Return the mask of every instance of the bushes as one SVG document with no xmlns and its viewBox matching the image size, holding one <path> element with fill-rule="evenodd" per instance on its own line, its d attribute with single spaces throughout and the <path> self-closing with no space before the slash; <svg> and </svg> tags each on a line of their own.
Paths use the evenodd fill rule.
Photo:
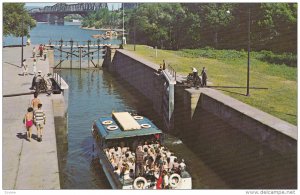
<svg viewBox="0 0 300 195">
<path fill-rule="evenodd" d="M 212 48 L 208 47 L 204 47 L 206 48 L 196 49 L 185 49 L 181 50 L 181 55 L 185 57 L 195 58 L 200 57 L 204 57 L 208 58 L 224 60 L 227 59 L 233 60 L 234 59 L 247 58 L 247 52 L 243 50 L 239 51 L 235 50 L 216 50 Z M 262 51 L 258 52 L 251 52 L 250 54 L 252 58 L 255 58 L 259 60 L 268 62 L 269 63 L 280 64 L 284 64 L 288 66 L 295 67 L 297 67 L 297 55 L 291 53 L 275 54 L 273 52 L 269 51 Z"/>
<path fill-rule="evenodd" d="M 275 54 L 273 52 L 269 51 L 262 51 L 258 52 L 254 52 L 256 53 L 256 57 L 257 59 L 271 63 L 278 64 L 284 64 L 288 66 L 295 67 L 297 67 L 297 55 L 291 53 Z"/>
<path fill-rule="evenodd" d="M 198 57 L 203 57 L 215 59 L 236 59 L 245 57 L 247 55 L 246 53 L 242 51 L 230 50 L 216 50 L 212 48 L 208 47 L 204 47 L 206 48 L 198 49 L 185 49 L 181 50 L 182 52 L 182 56 L 187 57 L 197 58 Z"/>
</svg>

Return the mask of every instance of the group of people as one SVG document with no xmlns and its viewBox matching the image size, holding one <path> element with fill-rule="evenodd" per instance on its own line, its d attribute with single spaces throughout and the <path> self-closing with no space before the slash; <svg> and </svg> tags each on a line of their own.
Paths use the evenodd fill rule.
<svg viewBox="0 0 300 195">
<path fill-rule="evenodd" d="M 33 77 L 31 87 L 28 89 L 33 90 L 35 90 L 36 93 L 38 93 L 42 90 L 43 90 L 49 95 L 51 94 L 52 86 L 52 82 L 51 77 L 52 79 L 52 75 L 51 73 L 47 73 L 47 75 L 45 79 L 43 75 L 42 77 L 42 72 L 40 69 L 37 74 Z"/>
<path fill-rule="evenodd" d="M 36 75 L 37 73 L 37 62 L 36 47 L 34 46 L 32 50 L 33 66 L 33 74 Z M 40 44 L 39 49 L 38 47 L 39 53 L 39 57 L 43 57 L 44 61 L 46 60 L 46 50 L 45 45 Z M 23 75 L 26 76 L 28 75 L 28 64 L 26 63 L 27 61 L 25 58 L 22 63 L 21 67 L 23 70 Z"/>
<path fill-rule="evenodd" d="M 169 176 L 174 173 L 180 173 L 185 170 L 186 166 L 183 159 L 179 162 L 177 158 L 167 147 L 163 146 L 158 142 L 154 143 L 149 143 L 145 140 L 144 144 L 139 144 L 137 147 L 135 152 L 130 151 L 130 147 L 117 147 L 107 148 L 105 152 L 107 156 L 115 170 L 113 171 L 117 174 L 122 178 L 127 179 L 134 179 L 137 177 L 144 177 L 154 183 L 160 178 L 163 178 L 162 185 L 163 188 L 169 188 Z"/>
<path fill-rule="evenodd" d="M 26 128 L 26 139 L 30 142 L 31 142 L 32 136 L 32 128 L 34 124 L 37 130 L 37 141 L 41 142 L 42 140 L 42 138 L 44 126 L 46 123 L 46 117 L 44 112 L 42 109 L 42 104 L 40 100 L 39 98 L 38 100 L 38 94 L 36 93 L 34 93 L 34 98 L 33 100 L 32 98 L 31 105 L 27 110 L 27 112 L 24 117 L 23 123 L 25 124 Z"/>
<path fill-rule="evenodd" d="M 39 57 L 43 57 L 44 61 L 46 60 L 47 55 L 47 51 L 45 45 L 41 44 L 40 44 L 38 48 L 39 53 Z M 33 58 L 37 57 L 36 52 L 36 47 L 33 47 L 32 52 Z"/>
<path fill-rule="evenodd" d="M 202 82 L 202 86 L 205 87 L 207 86 L 207 76 L 206 69 L 204 66 L 201 72 Z M 193 77 L 194 80 L 196 80 L 198 76 L 198 70 L 194 67 L 192 67 Z"/>
</svg>

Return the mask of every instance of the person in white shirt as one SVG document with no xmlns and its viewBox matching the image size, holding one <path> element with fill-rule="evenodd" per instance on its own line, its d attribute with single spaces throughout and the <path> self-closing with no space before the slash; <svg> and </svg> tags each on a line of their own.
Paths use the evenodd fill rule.
<svg viewBox="0 0 300 195">
<path fill-rule="evenodd" d="M 164 169 L 163 172 L 163 189 L 168 189 L 169 187 L 169 177 L 166 171 Z"/>
<path fill-rule="evenodd" d="M 185 162 L 184 164 L 184 159 L 182 159 L 180 164 L 179 165 L 181 171 L 185 170 L 186 166 Z"/>
</svg>

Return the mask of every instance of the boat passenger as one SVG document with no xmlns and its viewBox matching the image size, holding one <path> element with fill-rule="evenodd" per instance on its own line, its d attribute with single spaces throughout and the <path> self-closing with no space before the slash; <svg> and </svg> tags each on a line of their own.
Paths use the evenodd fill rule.
<svg viewBox="0 0 300 195">
<path fill-rule="evenodd" d="M 125 155 L 128 154 L 128 158 L 134 158 L 133 153 L 132 152 L 128 150 L 125 154 Z"/>
<path fill-rule="evenodd" d="M 145 177 L 146 179 L 151 181 L 151 183 L 155 183 L 155 182 L 157 179 L 154 174 L 154 172 L 155 171 L 151 170 L 149 172 Z"/>
<path fill-rule="evenodd" d="M 161 160 L 161 156 L 162 155 L 158 154 L 154 164 L 155 164 L 155 166 L 159 168 L 160 172 L 162 169 L 163 161 Z"/>
<path fill-rule="evenodd" d="M 168 150 L 167 149 L 166 154 L 167 158 L 171 158 L 170 157 L 172 153 Z"/>
<path fill-rule="evenodd" d="M 174 159 L 173 168 L 174 172 L 178 172 L 179 170 L 179 164 L 177 160 L 177 158 Z"/>
<path fill-rule="evenodd" d="M 153 148 L 149 148 L 151 149 L 149 150 L 148 151 L 149 156 L 151 156 L 153 160 L 156 158 L 155 155 L 156 157 L 155 152 Z"/>
<path fill-rule="evenodd" d="M 129 147 L 123 147 L 122 146 L 121 151 L 123 154 L 127 152 L 129 149 Z"/>
<path fill-rule="evenodd" d="M 126 164 L 123 164 L 123 168 L 124 174 L 123 172 L 124 176 L 125 181 L 126 180 L 130 179 L 129 172 L 129 168 L 128 164 L 124 163 Z"/>
<path fill-rule="evenodd" d="M 131 169 L 135 170 L 135 165 L 134 160 L 130 158 L 128 162 L 126 163 L 129 165 L 129 169 Z"/>
<path fill-rule="evenodd" d="M 134 173 L 133 169 L 130 169 L 129 172 L 129 177 L 132 179 L 134 179 Z"/>
<path fill-rule="evenodd" d="M 149 148 L 148 143 L 146 140 L 143 146 L 143 151 L 146 147 L 148 149 Z"/>
<path fill-rule="evenodd" d="M 172 169 L 173 165 L 174 164 L 170 162 L 170 158 L 168 156 L 166 160 L 167 161 L 168 167 L 168 171 L 170 171 Z"/>
<path fill-rule="evenodd" d="M 181 171 L 184 171 L 186 167 L 186 164 L 184 163 L 184 159 L 182 159 L 180 164 L 179 165 Z"/>
<path fill-rule="evenodd" d="M 120 175 L 120 170 L 117 165 L 116 167 L 115 165 L 114 169 L 114 173 L 116 173 L 119 177 Z"/>
<path fill-rule="evenodd" d="M 118 163 L 114 157 L 110 159 L 110 163 L 111 163 L 113 167 L 118 166 Z"/>
<path fill-rule="evenodd" d="M 166 171 L 164 169 L 163 172 L 163 189 L 168 189 L 169 187 L 169 177 Z"/>
<path fill-rule="evenodd" d="M 114 155 L 119 158 L 121 157 L 122 153 L 121 152 L 121 148 L 120 147 L 116 147 L 115 145 L 114 150 Z"/>
<path fill-rule="evenodd" d="M 136 177 L 139 176 L 143 175 L 144 174 L 143 165 L 143 156 L 144 154 L 142 150 L 142 146 L 138 146 L 137 148 L 136 155 L 136 160 L 135 169 L 136 169 L 135 171 Z"/>
<path fill-rule="evenodd" d="M 109 151 L 109 152 L 112 156 L 112 153 L 114 153 L 114 148 L 110 148 Z"/>
<path fill-rule="evenodd" d="M 168 172 L 169 171 L 169 167 L 167 161 L 163 161 L 163 170 L 166 170 Z"/>
<path fill-rule="evenodd" d="M 172 155 L 168 158 L 170 158 L 170 162 L 173 163 L 174 163 L 174 159 L 177 158 L 176 156 Z"/>
</svg>

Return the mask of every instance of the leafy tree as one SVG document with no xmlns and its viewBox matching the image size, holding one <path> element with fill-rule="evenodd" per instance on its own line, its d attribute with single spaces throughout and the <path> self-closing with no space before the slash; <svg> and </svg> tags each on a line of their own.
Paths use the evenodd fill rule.
<svg viewBox="0 0 300 195">
<path fill-rule="evenodd" d="M 265 46 L 267 45 L 272 48 L 272 50 L 283 52 L 284 51 L 290 51 L 297 52 L 297 4 L 293 3 L 265 3 L 261 5 L 261 16 L 258 21 L 258 25 L 260 33 L 257 33 L 260 44 Z M 278 43 L 281 43 L 280 47 L 278 47 Z M 267 49 L 266 47 L 262 47 L 262 49 Z"/>
<path fill-rule="evenodd" d="M 129 39 L 131 44 L 135 34 L 135 39 L 137 43 L 160 47 L 170 49 L 195 48 L 209 46 L 220 49 L 247 49 L 248 45 L 248 35 L 250 31 L 251 50 L 268 50 L 280 52 L 297 52 L 297 3 L 179 3 L 142 3 L 136 8 L 126 12 L 125 21 L 126 29 L 129 33 Z M 249 21 L 251 25 L 251 32 L 248 28 Z M 252 14 L 249 20 L 249 9 Z"/>
<path fill-rule="evenodd" d="M 219 3 L 209 3 L 201 5 L 201 11 L 204 17 L 203 19 L 204 27 L 206 28 L 205 31 L 213 32 L 214 36 L 213 41 L 214 39 L 214 44 L 215 48 L 218 48 L 219 31 L 223 28 L 224 28 L 231 22 L 233 18 L 231 12 L 232 8 L 233 10 L 233 6 L 232 4 L 224 3 L 223 4 Z"/>
<path fill-rule="evenodd" d="M 121 16 L 119 12 L 117 11 L 109 11 L 108 8 L 101 8 L 101 9 L 95 12 L 90 13 L 88 16 L 83 19 L 82 24 L 83 27 L 87 27 L 106 28 L 119 28 L 121 24 Z"/>
<path fill-rule="evenodd" d="M 3 3 L 3 35 L 6 36 L 12 35 L 13 36 L 19 37 L 24 36 L 28 36 L 29 34 L 29 30 L 35 27 L 36 25 L 36 21 L 30 16 L 28 12 L 25 8 L 25 4 L 23 3 Z M 23 26 L 22 28 L 22 24 L 23 22 Z"/>
</svg>

